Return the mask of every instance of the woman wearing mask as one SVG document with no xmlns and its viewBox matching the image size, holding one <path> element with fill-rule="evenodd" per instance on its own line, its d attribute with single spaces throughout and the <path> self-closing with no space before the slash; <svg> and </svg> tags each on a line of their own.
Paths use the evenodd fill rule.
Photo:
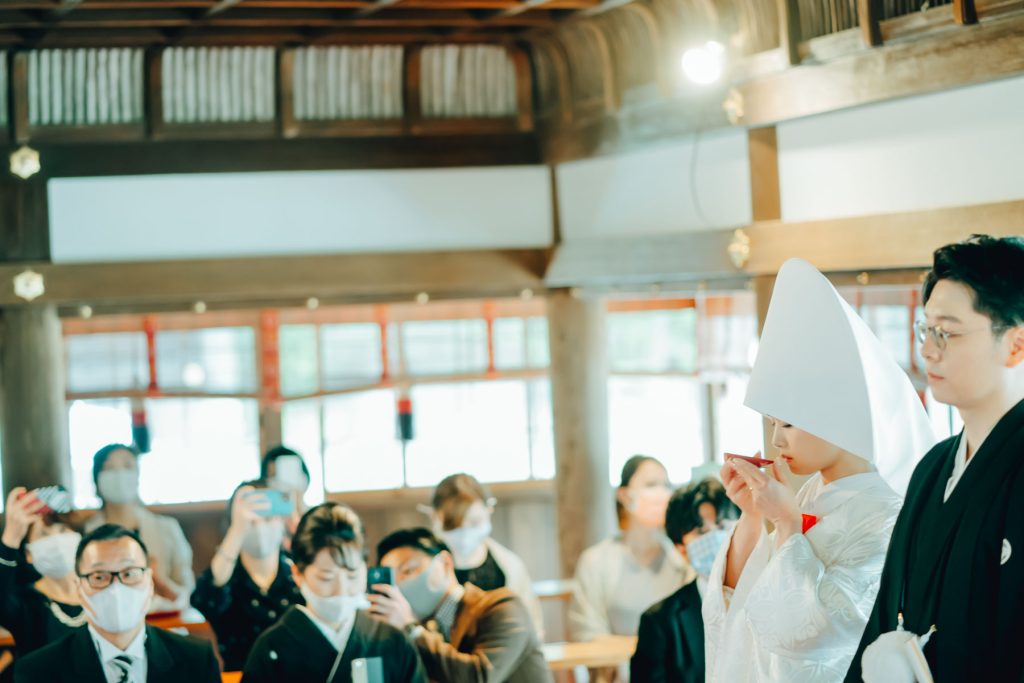
<svg viewBox="0 0 1024 683">
<path fill-rule="evenodd" d="M 20 657 L 60 638 L 85 625 L 75 568 L 75 555 L 81 536 L 70 527 L 63 516 L 52 513 L 33 493 L 20 486 L 12 490 L 7 500 L 5 524 L 0 542 L 0 623 L 11 632 L 15 640 L 15 655 Z M 24 561 L 29 562 L 41 578 L 33 584 L 15 585 L 19 566 Z"/>
<path fill-rule="evenodd" d="M 507 587 L 520 598 L 526 607 L 538 634 L 543 634 L 543 622 L 540 604 L 532 589 L 530 577 L 523 561 L 514 553 L 491 538 L 494 501 L 477 479 L 467 474 L 461 473 L 448 476 L 438 484 L 433 493 L 431 518 L 434 533 L 440 537 L 452 551 L 457 579 L 462 584 L 470 583 L 485 591 Z"/>
<path fill-rule="evenodd" d="M 291 571 L 306 604 L 289 608 L 278 622 L 257 639 L 246 664 L 242 680 L 246 683 L 297 681 L 347 683 L 356 680 L 390 683 L 427 683 L 424 669 L 415 648 L 400 630 L 372 618 L 363 609 L 369 605 L 365 594 L 367 577 L 362 523 L 352 510 L 338 503 L 325 503 L 308 510 L 300 520 L 292 545 L 293 565 Z M 352 671 L 361 672 L 364 676 L 354 677 Z"/>
<path fill-rule="evenodd" d="M 631 458 L 624 465 L 617 494 L 617 505 L 622 533 L 585 550 L 577 563 L 575 589 L 569 612 L 571 634 L 574 640 L 587 641 L 607 635 L 636 635 L 641 615 L 652 605 L 669 596 L 694 577 L 693 571 L 682 559 L 664 533 L 666 509 L 671 494 L 667 472 L 656 458 L 638 455 Z"/>
<path fill-rule="evenodd" d="M 291 572 L 291 563 L 281 554 L 281 543 L 284 536 L 286 517 L 260 514 L 271 505 L 263 493 L 268 485 L 262 481 L 250 481 L 239 486 L 229 500 L 229 527 L 207 570 L 199 578 L 190 603 L 207 618 L 216 635 L 225 670 L 234 671 L 242 668 L 256 638 L 275 623 L 290 605 L 304 603 Z"/>
<path fill-rule="evenodd" d="M 781 453 L 768 472 L 741 460 L 728 459 L 721 472 L 728 495 L 743 513 L 714 563 L 703 603 L 705 630 L 707 681 L 714 683 L 839 683 L 844 679 L 873 607 L 890 538 L 902 501 L 901 496 L 917 458 L 936 442 L 929 420 L 909 379 L 870 330 L 820 273 L 806 262 L 794 259 L 782 265 L 775 286 L 744 404 L 772 419 L 772 443 Z M 786 470 L 809 478 L 796 495 L 784 483 Z"/>
<path fill-rule="evenodd" d="M 151 612 L 179 611 L 187 607 L 195 582 L 192 566 L 192 550 L 178 522 L 174 518 L 153 514 L 144 507 L 138 496 L 139 474 L 137 451 L 133 447 L 120 444 L 111 444 L 101 448 L 93 457 L 93 478 L 103 504 L 101 509 L 86 522 L 85 529 L 87 533 L 109 522 L 137 532 L 148 548 L 154 584 L 154 597 L 150 608 Z"/>
<path fill-rule="evenodd" d="M 260 479 L 266 482 L 268 487 L 282 492 L 292 500 L 294 507 L 293 514 L 286 519 L 286 530 L 283 547 L 286 552 L 290 552 L 290 540 L 294 534 L 301 516 L 307 509 L 304 496 L 309 487 L 311 479 L 309 470 L 302 457 L 299 453 L 283 445 L 279 445 L 271 448 L 266 452 L 261 460 Z"/>
</svg>

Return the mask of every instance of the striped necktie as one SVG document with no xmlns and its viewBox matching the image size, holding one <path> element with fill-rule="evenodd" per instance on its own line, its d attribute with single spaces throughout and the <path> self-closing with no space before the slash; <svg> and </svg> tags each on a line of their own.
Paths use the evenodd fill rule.
<svg viewBox="0 0 1024 683">
<path fill-rule="evenodd" d="M 131 683 L 131 672 L 134 658 L 126 654 L 119 654 L 112 659 L 111 661 L 120 672 L 121 676 L 118 683 Z"/>
</svg>

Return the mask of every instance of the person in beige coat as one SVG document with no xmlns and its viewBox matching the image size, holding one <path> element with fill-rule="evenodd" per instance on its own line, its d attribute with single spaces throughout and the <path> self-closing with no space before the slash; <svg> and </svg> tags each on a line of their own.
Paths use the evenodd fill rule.
<svg viewBox="0 0 1024 683">
<path fill-rule="evenodd" d="M 149 612 L 179 611 L 188 608 L 190 597 L 196 583 L 192 567 L 192 550 L 179 523 L 173 518 L 152 513 L 143 506 L 138 496 L 138 452 L 129 445 L 111 444 L 101 448 L 93 457 L 93 478 L 104 506 L 85 522 L 85 531 L 89 532 L 107 523 L 117 524 L 137 532 L 147 547 L 154 580 L 154 594 Z"/>
<path fill-rule="evenodd" d="M 519 597 L 529 613 L 538 636 L 543 640 L 544 626 L 540 602 L 533 591 L 530 576 L 523 560 L 512 551 L 491 538 L 491 519 L 495 502 L 486 489 L 475 477 L 464 473 L 449 475 L 437 485 L 432 496 L 431 517 L 433 531 L 451 550 L 455 563 L 456 578 L 463 584 L 471 583 L 484 591 L 506 588 Z"/>
</svg>

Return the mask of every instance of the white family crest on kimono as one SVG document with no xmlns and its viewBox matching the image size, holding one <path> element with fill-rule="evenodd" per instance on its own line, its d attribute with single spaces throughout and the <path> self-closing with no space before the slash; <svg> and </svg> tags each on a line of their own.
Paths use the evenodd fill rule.
<svg viewBox="0 0 1024 683">
<path fill-rule="evenodd" d="M 890 536 L 902 502 L 876 471 L 840 479 L 825 486 L 819 474 L 812 477 L 801 489 L 796 498 L 803 512 L 817 516 L 820 521 L 804 535 L 794 535 L 776 549 L 774 534 L 764 533 L 746 564 L 735 591 L 722 587 L 729 544 L 722 547 L 712 571 L 703 605 L 706 639 L 706 680 L 710 683 L 742 683 L 746 681 L 790 683 L 830 683 L 844 678 L 875 601 Z"/>
</svg>

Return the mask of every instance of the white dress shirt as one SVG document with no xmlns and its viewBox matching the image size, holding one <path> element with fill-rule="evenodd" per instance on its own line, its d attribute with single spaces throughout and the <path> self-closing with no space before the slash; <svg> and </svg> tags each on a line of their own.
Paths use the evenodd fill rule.
<svg viewBox="0 0 1024 683">
<path fill-rule="evenodd" d="M 132 664 L 127 683 L 146 683 L 148 672 L 148 661 L 145 649 L 146 631 L 144 626 L 126 649 L 122 650 L 104 638 L 89 624 L 88 629 L 96 647 L 105 676 L 108 683 L 121 683 L 123 674 L 123 668 L 113 660 L 120 655 L 126 655 L 132 658 Z"/>
<path fill-rule="evenodd" d="M 955 456 L 954 465 L 951 475 L 947 482 L 944 497 L 944 502 L 948 500 L 957 485 L 962 477 L 969 463 L 973 461 L 973 457 L 970 459 L 967 458 L 967 439 L 966 434 L 962 434 L 957 452 Z"/>
</svg>

